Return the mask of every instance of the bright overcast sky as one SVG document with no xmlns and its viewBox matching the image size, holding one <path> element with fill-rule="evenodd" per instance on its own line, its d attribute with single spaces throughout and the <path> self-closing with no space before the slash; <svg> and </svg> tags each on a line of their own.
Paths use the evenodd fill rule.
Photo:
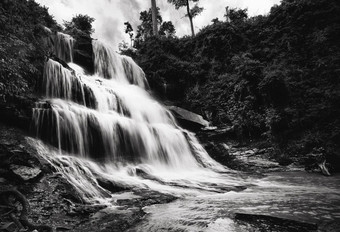
<svg viewBox="0 0 340 232">
<path fill-rule="evenodd" d="M 128 36 L 124 34 L 124 22 L 128 21 L 131 22 L 134 28 L 139 24 L 139 12 L 150 8 L 151 0 L 35 0 L 39 3 L 48 7 L 50 12 L 61 25 L 64 20 L 68 21 L 77 14 L 86 14 L 97 19 L 93 24 L 95 30 L 94 37 L 107 42 L 116 47 L 123 40 L 129 41 Z M 222 21 L 226 6 L 241 8 L 248 8 L 248 14 L 251 16 L 268 13 L 271 7 L 275 4 L 279 4 L 281 0 L 200 0 L 199 5 L 204 7 L 204 11 L 194 19 L 194 24 L 196 31 L 205 26 L 211 23 L 211 20 L 217 17 Z M 184 17 L 185 13 L 185 9 L 175 10 L 175 8 L 165 0 L 156 0 L 157 5 L 160 9 L 163 21 L 171 20 L 174 24 L 177 32 L 177 36 L 189 35 L 190 31 L 189 20 Z"/>
</svg>

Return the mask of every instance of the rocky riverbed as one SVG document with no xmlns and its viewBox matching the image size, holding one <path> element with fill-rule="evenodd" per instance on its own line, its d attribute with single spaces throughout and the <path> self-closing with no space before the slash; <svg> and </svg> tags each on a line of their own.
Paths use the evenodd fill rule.
<svg viewBox="0 0 340 232">
<path fill-rule="evenodd" d="M 132 190 L 112 195 L 110 206 L 103 204 L 91 205 L 86 203 L 72 186 L 59 174 L 52 169 L 47 162 L 37 155 L 35 148 L 31 146 L 22 131 L 2 125 L 0 127 L 0 156 L 1 160 L 0 167 L 0 195 L 1 199 L 0 204 L 0 231 L 38 231 L 49 231 L 49 227 L 57 231 L 123 231 L 142 219 L 146 213 L 141 209 L 145 206 L 169 202 L 177 198 L 173 196 L 152 191 L 146 191 Z M 27 218 L 34 226 L 28 226 L 23 223 L 21 215 L 24 207 L 24 203 L 18 200 L 17 192 L 22 194 L 27 201 Z M 40 228 L 43 224 L 47 228 Z"/>
<path fill-rule="evenodd" d="M 235 174 L 247 184 L 238 190 L 215 193 L 197 191 L 192 194 L 167 194 L 152 190 L 110 188 L 112 194 L 106 204 L 87 204 L 72 186 L 43 159 L 37 155 L 35 148 L 30 144 L 26 134 L 19 130 L 1 124 L 0 131 L 0 157 L 1 213 L 0 225 L 1 231 L 48 231 L 52 229 L 58 231 L 214 231 L 246 231 L 337 231 L 339 219 L 340 201 L 338 193 L 340 186 L 340 176 L 327 177 L 320 174 L 312 174 L 304 172 L 304 167 L 293 165 L 283 166 L 274 160 L 269 160 L 270 148 L 239 147 L 231 143 L 218 143 L 214 148 L 224 149 L 234 168 L 243 171 Z M 21 216 L 24 206 L 24 201 L 18 199 L 16 192 L 21 193 L 29 205 L 25 218 L 30 224 L 26 223 Z M 207 147 L 212 146 L 211 142 Z"/>
</svg>

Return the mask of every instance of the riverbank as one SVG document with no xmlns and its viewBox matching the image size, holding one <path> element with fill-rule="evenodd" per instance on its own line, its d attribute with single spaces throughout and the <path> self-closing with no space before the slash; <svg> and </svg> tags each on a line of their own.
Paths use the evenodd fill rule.
<svg viewBox="0 0 340 232">
<path fill-rule="evenodd" d="M 319 150 L 315 150 L 307 155 L 302 156 L 298 154 L 294 156 L 280 152 L 277 148 L 275 143 L 272 143 L 265 139 L 249 140 L 239 140 L 234 137 L 229 126 L 228 128 L 209 130 L 199 130 L 196 134 L 202 144 L 212 158 L 224 165 L 232 169 L 249 173 L 260 173 L 291 171 L 304 171 L 312 173 L 317 173 L 328 176 L 338 172 L 334 167 L 334 162 L 327 159 L 326 155 Z"/>
<path fill-rule="evenodd" d="M 1 152 L 0 182 L 2 199 L 10 195 L 3 194 L 3 190 L 16 190 L 23 194 L 30 206 L 27 217 L 38 229 L 42 225 L 48 226 L 38 231 L 49 231 L 45 229 L 52 227 L 57 231 L 83 231 L 87 230 L 108 231 L 146 231 L 157 231 L 161 228 L 165 231 L 176 231 L 190 228 L 190 231 L 225 231 L 225 228 L 233 228 L 229 231 L 246 231 L 250 228 L 271 228 L 271 231 L 287 231 L 285 227 L 289 224 L 292 231 L 314 231 L 305 229 L 317 226 L 320 231 L 336 231 L 337 226 L 336 221 L 340 219 L 339 210 L 340 199 L 336 193 L 339 189 L 340 175 L 328 177 L 315 173 L 308 173 L 300 167 L 286 167 L 265 159 L 252 158 L 254 149 L 228 146 L 232 155 L 237 149 L 241 157 L 247 158 L 234 160 L 235 167 L 243 171 L 234 174 L 239 180 L 243 188 L 237 191 L 213 192 L 196 190 L 190 194 L 166 194 L 151 190 L 129 189 L 112 193 L 107 204 L 87 204 L 72 186 L 43 159 L 36 153 L 35 148 L 29 144 L 24 132 L 1 124 L 0 146 Z M 6 214 L 6 208 L 1 208 L 1 228 L 8 228 L 8 231 L 16 231 L 20 228 L 20 224 Z M 19 216 L 21 207 L 18 207 L 14 213 Z M 5 205 L 9 203 L 2 200 L 1 205 Z M 258 215 L 266 215 L 271 217 L 263 217 Z M 226 180 L 230 177 L 226 174 Z"/>
</svg>

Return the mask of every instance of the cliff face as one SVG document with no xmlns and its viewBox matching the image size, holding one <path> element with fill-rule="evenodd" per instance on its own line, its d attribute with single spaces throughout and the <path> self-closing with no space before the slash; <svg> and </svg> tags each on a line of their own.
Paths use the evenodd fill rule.
<svg viewBox="0 0 340 232">
<path fill-rule="evenodd" d="M 77 36 L 76 37 L 76 41 L 74 51 L 74 62 L 85 68 L 88 73 L 93 74 L 94 72 L 93 52 L 92 44 L 92 40 L 89 36 L 79 35 Z"/>
</svg>

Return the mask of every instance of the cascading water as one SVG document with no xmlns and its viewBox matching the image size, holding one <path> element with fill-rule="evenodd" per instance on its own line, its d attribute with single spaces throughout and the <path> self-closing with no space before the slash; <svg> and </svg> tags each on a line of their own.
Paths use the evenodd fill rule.
<svg viewBox="0 0 340 232">
<path fill-rule="evenodd" d="M 98 185 L 97 178 L 103 178 L 121 185 L 128 186 L 149 187 L 164 190 L 169 188 L 166 183 L 182 187 L 189 186 L 196 188 L 210 190 L 214 188 L 202 185 L 203 182 L 210 182 L 205 178 L 210 178 L 218 182 L 218 174 L 214 171 L 226 171 L 224 167 L 212 160 L 196 139 L 193 134 L 178 127 L 171 113 L 164 107 L 150 96 L 146 90 L 147 84 L 144 73 L 130 58 L 116 54 L 113 49 L 95 40 L 93 44 L 94 53 L 95 75 L 91 76 L 84 75 L 82 68 L 72 63 L 68 64 L 73 70 L 65 68 L 59 63 L 50 59 L 46 62 L 43 80 L 43 92 L 47 98 L 38 103 L 33 110 L 33 120 L 32 127 L 38 137 L 57 148 L 56 150 L 49 148 L 39 141 L 35 141 L 39 151 L 67 180 L 73 184 L 86 200 L 91 201 L 95 199 L 107 197 L 107 192 Z M 73 39 L 63 35 L 58 37 L 55 49 L 59 58 L 72 61 Z M 222 179 L 220 184 L 239 185 L 231 179 L 228 183 Z"/>
<path fill-rule="evenodd" d="M 73 54 L 74 40 L 71 36 L 60 32 L 55 32 L 57 33 L 52 36 L 52 40 L 53 42 L 55 55 L 60 59 L 66 62 L 73 62 Z"/>
<path fill-rule="evenodd" d="M 95 71 L 98 76 L 103 77 L 109 79 L 114 79 L 120 82 L 125 83 L 129 83 L 137 85 L 142 88 L 146 88 L 144 87 L 148 85 L 143 71 L 130 57 L 124 56 L 118 56 L 113 49 L 108 46 L 104 44 L 97 41 L 93 42 L 95 60 L 94 58 L 95 67 Z"/>
</svg>

